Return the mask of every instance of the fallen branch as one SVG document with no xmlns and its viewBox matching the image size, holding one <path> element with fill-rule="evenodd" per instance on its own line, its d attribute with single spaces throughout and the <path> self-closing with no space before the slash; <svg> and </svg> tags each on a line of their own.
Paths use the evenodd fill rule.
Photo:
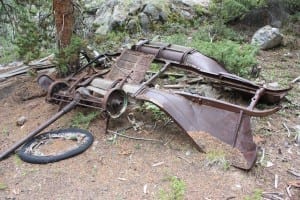
<svg viewBox="0 0 300 200">
<path fill-rule="evenodd" d="M 289 197 L 292 197 L 290 189 L 291 189 L 291 188 L 290 184 L 287 188 L 286 186 L 286 190 Z"/>
<path fill-rule="evenodd" d="M 130 136 L 125 135 L 114 131 L 108 130 L 107 130 L 108 132 L 116 135 L 122 137 L 130 139 L 138 140 L 149 141 L 163 143 L 163 141 L 155 139 L 142 138 Z"/>
<path fill-rule="evenodd" d="M 287 172 L 298 177 L 300 177 L 300 171 L 293 169 L 288 169 Z"/>
<path fill-rule="evenodd" d="M 291 134 L 290 130 L 284 122 L 283 125 L 287 130 L 288 132 L 288 136 L 289 138 Z"/>
<path fill-rule="evenodd" d="M 295 83 L 299 81 L 300 81 L 300 76 L 298 76 L 298 77 L 291 81 L 291 83 Z"/>
<path fill-rule="evenodd" d="M 265 150 L 266 149 L 262 148 L 262 155 L 260 160 L 259 163 L 263 163 L 265 155 Z"/>
<path fill-rule="evenodd" d="M 179 155 L 177 155 L 177 157 L 183 160 L 189 164 L 192 164 L 192 162 L 185 158 Z"/>
</svg>

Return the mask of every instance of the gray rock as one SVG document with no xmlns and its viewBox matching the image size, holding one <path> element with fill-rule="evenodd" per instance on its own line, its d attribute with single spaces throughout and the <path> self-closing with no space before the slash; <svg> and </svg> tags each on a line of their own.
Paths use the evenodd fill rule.
<svg viewBox="0 0 300 200">
<path fill-rule="evenodd" d="M 130 33 L 135 33 L 139 27 L 138 28 L 139 24 L 139 23 L 137 19 L 136 18 L 132 18 L 132 20 L 131 18 L 127 24 L 126 28 L 129 32 Z"/>
<path fill-rule="evenodd" d="M 160 17 L 160 15 L 161 9 L 160 9 L 151 3 L 147 4 L 146 4 L 143 10 L 143 14 L 144 13 L 148 16 L 153 20 L 155 21 L 159 21 Z"/>
<path fill-rule="evenodd" d="M 278 28 L 274 28 L 269 25 L 268 25 L 261 28 L 257 31 L 255 33 L 252 38 L 251 44 L 257 45 L 261 48 L 260 49 L 266 50 L 277 46 L 280 45 L 283 39 L 283 35 L 280 32 Z"/>
<path fill-rule="evenodd" d="M 144 32 L 148 32 L 150 30 L 151 26 L 151 22 L 148 16 L 144 13 L 141 13 L 138 15 L 139 19 L 140 25 L 142 29 Z"/>
<path fill-rule="evenodd" d="M 95 33 L 104 35 L 113 30 L 121 28 L 124 28 L 131 31 L 136 30 L 134 31 L 140 30 L 136 25 L 140 24 L 143 31 L 149 31 L 152 25 L 158 23 L 164 23 L 167 21 L 169 13 L 176 12 L 185 18 L 190 19 L 195 16 L 195 5 L 199 5 L 207 7 L 210 0 L 172 0 L 168 1 L 154 0 L 130 0 L 126 1 L 116 0 L 103 0 L 99 1 L 93 0 L 87 0 L 87 10 L 88 18 L 85 22 L 92 25 L 90 29 L 95 31 Z"/>
<path fill-rule="evenodd" d="M 16 123 L 19 127 L 20 126 L 24 125 L 27 120 L 28 119 L 24 116 L 20 116 L 22 117 L 19 117 Z"/>
</svg>

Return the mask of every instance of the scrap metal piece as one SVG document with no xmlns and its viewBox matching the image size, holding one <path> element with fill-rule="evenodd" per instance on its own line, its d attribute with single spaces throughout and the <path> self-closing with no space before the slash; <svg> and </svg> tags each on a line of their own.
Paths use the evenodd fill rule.
<svg viewBox="0 0 300 200">
<path fill-rule="evenodd" d="M 131 48 L 136 51 L 154 55 L 156 60 L 161 61 L 167 63 L 171 63 L 175 67 L 191 71 L 211 80 L 212 83 L 228 87 L 241 92 L 247 95 L 254 95 L 256 91 L 264 87 L 256 84 L 248 80 L 238 76 L 230 73 L 220 64 L 215 60 L 202 54 L 194 49 L 182 46 L 170 44 L 150 42 L 143 40 Z M 290 88 L 276 90 L 272 89 L 266 88 L 262 95 L 260 100 L 269 103 L 278 103 L 287 93 L 292 87 L 288 87 Z"/>
<path fill-rule="evenodd" d="M 107 78 L 113 80 L 122 79 L 126 78 L 129 73 L 133 72 L 127 82 L 130 83 L 140 83 L 144 78 L 144 76 L 155 56 L 150 54 L 147 54 L 140 52 L 129 50 L 124 50 L 121 55 L 113 66 L 110 72 L 105 78 Z"/>
<path fill-rule="evenodd" d="M 159 107 L 171 117 L 195 143 L 198 150 L 207 152 L 213 149 L 210 148 L 219 148 L 225 153 L 234 166 L 244 169 L 249 169 L 254 165 L 256 158 L 256 145 L 253 140 L 251 132 L 250 117 L 255 116 L 260 117 L 269 115 L 279 110 L 281 107 L 275 107 L 272 109 L 262 110 L 252 109 L 209 98 L 182 92 L 173 93 L 169 91 L 164 91 L 147 87 L 140 90 L 141 86 L 136 84 L 126 84 L 125 82 L 122 89 L 130 95 L 135 97 L 137 99 L 153 103 Z M 87 88 L 89 91 L 97 93 L 107 89 L 112 84 L 111 80 L 95 78 Z"/>
<path fill-rule="evenodd" d="M 169 115 L 187 134 L 195 143 L 199 150 L 207 152 L 211 150 L 211 148 L 221 150 L 228 155 L 227 157 L 234 166 L 244 169 L 250 169 L 254 164 L 256 160 L 256 145 L 253 140 L 250 124 L 250 117 L 247 115 L 234 112 L 215 107 L 213 104 L 209 105 L 200 105 L 180 96 L 162 91 L 150 89 L 146 89 L 140 94 L 136 98 L 154 103 Z"/>
</svg>

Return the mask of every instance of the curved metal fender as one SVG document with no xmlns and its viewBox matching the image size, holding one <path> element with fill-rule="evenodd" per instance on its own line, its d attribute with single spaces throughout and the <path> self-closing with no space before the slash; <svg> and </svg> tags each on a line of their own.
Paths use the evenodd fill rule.
<svg viewBox="0 0 300 200">
<path fill-rule="evenodd" d="M 194 103 L 182 96 L 152 89 L 146 89 L 136 96 L 137 99 L 148 101 L 154 103 L 167 113 L 187 134 L 194 142 L 197 146 L 199 150 L 205 152 L 210 151 L 210 148 L 224 150 L 232 164 L 237 167 L 248 170 L 253 166 L 256 160 L 256 145 L 253 140 L 250 124 L 250 117 L 247 115 L 229 111 L 207 105 L 201 105 Z"/>
</svg>

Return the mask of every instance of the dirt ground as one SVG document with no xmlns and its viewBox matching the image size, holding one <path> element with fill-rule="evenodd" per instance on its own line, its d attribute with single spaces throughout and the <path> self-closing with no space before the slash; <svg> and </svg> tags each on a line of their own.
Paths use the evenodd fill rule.
<svg viewBox="0 0 300 200">
<path fill-rule="evenodd" d="M 173 123 L 166 124 L 153 122 L 148 115 L 140 118 L 135 112 L 136 120 L 144 123 L 140 130 L 129 129 L 126 134 L 131 136 L 155 139 L 163 141 L 162 143 L 127 139 L 120 136 L 111 141 L 113 134 L 105 134 L 105 123 L 99 116 L 90 125 L 88 130 L 92 132 L 95 138 L 93 145 L 85 152 L 75 157 L 51 164 L 31 164 L 21 161 L 19 157 L 14 154 L 0 162 L 0 199 L 163 199 L 162 191 L 172 193 L 171 182 L 171 177 L 177 177 L 186 184 L 184 199 L 202 199 L 206 200 L 225 199 L 257 199 L 263 193 L 271 193 L 283 199 L 300 199 L 300 189 L 292 186 L 288 195 L 287 189 L 288 185 L 300 180 L 294 175 L 288 172 L 289 168 L 300 172 L 300 137 L 297 143 L 296 134 L 298 125 L 298 136 L 300 123 L 300 85 L 298 81 L 294 86 L 283 103 L 283 109 L 277 113 L 265 118 L 253 118 L 252 128 L 260 151 L 257 163 L 250 171 L 244 171 L 231 166 L 227 167 L 221 162 L 216 161 L 205 153 L 199 153 L 185 134 Z M 58 106 L 46 103 L 35 82 L 35 78 L 23 76 L 10 79 L 11 84 L 0 91 L 0 147 L 1 153 L 57 112 Z M 286 84 L 300 75 L 300 51 L 283 48 L 279 48 L 261 52 L 259 58 L 261 73 L 256 81 L 262 83 L 271 83 Z M 77 108 L 50 126 L 47 130 L 63 128 L 70 126 L 72 117 L 79 111 L 86 113 L 93 111 L 89 109 Z M 130 125 L 126 117 L 127 113 L 120 119 L 112 121 L 109 126 L 109 130 L 115 130 Z M 28 119 L 23 126 L 17 126 L 16 122 L 22 115 Z M 275 177 L 278 177 L 278 184 L 275 188 Z"/>
</svg>

